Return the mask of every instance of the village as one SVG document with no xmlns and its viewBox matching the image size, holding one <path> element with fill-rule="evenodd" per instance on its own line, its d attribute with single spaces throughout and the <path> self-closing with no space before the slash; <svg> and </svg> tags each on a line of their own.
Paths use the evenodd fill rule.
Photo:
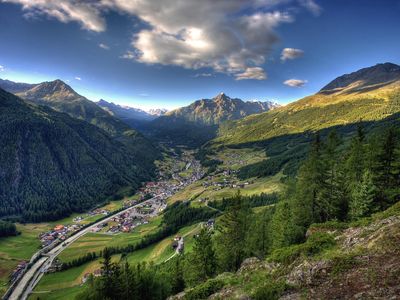
<svg viewBox="0 0 400 300">
<path fill-rule="evenodd" d="M 167 207 L 166 200 L 180 190 L 203 177 L 204 171 L 199 161 L 195 160 L 191 155 L 184 153 L 180 156 L 176 155 L 173 156 L 172 168 L 167 171 L 161 170 L 159 172 L 157 181 L 148 182 L 137 192 L 137 200 L 133 199 L 125 200 L 123 204 L 123 208 L 133 208 L 112 218 L 111 221 L 99 223 L 92 231 L 93 232 L 108 234 L 128 233 L 138 226 L 148 223 L 150 218 L 157 216 Z M 112 212 L 102 208 L 97 208 L 79 216 L 74 217 L 71 224 L 58 224 L 52 229 L 39 235 L 42 248 L 50 246 L 55 241 L 63 241 L 72 234 L 82 229 L 88 219 L 92 219 L 96 217 L 108 216 Z M 143 205 L 136 206 L 137 204 L 146 201 Z"/>
</svg>

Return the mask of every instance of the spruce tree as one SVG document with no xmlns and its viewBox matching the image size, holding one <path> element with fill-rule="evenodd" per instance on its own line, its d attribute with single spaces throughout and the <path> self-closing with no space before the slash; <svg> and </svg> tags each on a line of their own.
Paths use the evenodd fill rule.
<svg viewBox="0 0 400 300">
<path fill-rule="evenodd" d="M 217 228 L 219 232 L 216 239 L 218 262 L 222 271 L 236 271 L 240 266 L 245 256 L 247 249 L 247 237 L 250 221 L 252 217 L 252 211 L 248 205 L 241 197 L 240 193 L 239 193 L 232 199 L 233 205 L 228 207 L 227 211 L 221 218 Z"/>
<path fill-rule="evenodd" d="M 363 175 L 361 182 L 357 184 L 355 188 L 353 189 L 351 201 L 349 205 L 349 214 L 352 219 L 357 219 L 361 217 L 365 216 L 369 214 L 372 208 L 374 199 L 376 193 L 376 189 L 374 185 L 372 175 L 370 171 L 366 170 Z"/>
</svg>

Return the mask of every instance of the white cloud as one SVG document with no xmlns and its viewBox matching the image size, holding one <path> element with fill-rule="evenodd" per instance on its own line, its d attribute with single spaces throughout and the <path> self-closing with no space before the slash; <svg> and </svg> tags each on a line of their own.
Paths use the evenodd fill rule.
<svg viewBox="0 0 400 300">
<path fill-rule="evenodd" d="M 316 16 L 319 16 L 322 12 L 322 8 L 313 0 L 300 0 L 300 4 L 307 9 L 313 14 Z"/>
<path fill-rule="evenodd" d="M 5 67 L 1 65 L 0 66 L 0 72 L 1 72 L 5 71 Z"/>
<path fill-rule="evenodd" d="M 75 80 L 81 81 L 81 78 L 79 77 L 75 77 Z"/>
<path fill-rule="evenodd" d="M 149 94 L 147 93 L 140 93 L 139 96 L 144 97 L 149 97 Z"/>
<path fill-rule="evenodd" d="M 88 1 L 72 0 L 1 0 L 2 2 L 6 2 L 20 4 L 25 12 L 25 16 L 29 18 L 44 15 L 54 18 L 64 23 L 73 22 L 71 21 L 78 22 L 84 29 L 97 32 L 103 32 L 106 28 L 105 20 L 101 15 L 101 9 L 102 7 L 101 2 L 89 0 Z"/>
<path fill-rule="evenodd" d="M 103 49 L 105 50 L 109 50 L 111 48 L 109 46 L 103 43 L 100 43 L 98 46 Z"/>
<path fill-rule="evenodd" d="M 302 57 L 304 55 L 304 51 L 300 49 L 290 48 L 284 48 L 282 51 L 281 55 L 281 59 L 282 61 L 291 60 Z"/>
<path fill-rule="evenodd" d="M 291 87 L 303 87 L 308 81 L 306 80 L 294 79 L 290 79 L 283 82 L 283 84 L 284 84 Z"/>
<path fill-rule="evenodd" d="M 244 80 L 253 79 L 260 80 L 264 80 L 268 77 L 267 76 L 264 70 L 260 67 L 248 67 L 244 72 L 236 74 L 235 75 L 236 80 Z"/>
<path fill-rule="evenodd" d="M 282 10 L 283 4 L 290 4 L 290 8 L 297 6 L 304 7 L 315 13 L 321 10 L 314 0 L 184 0 L 84 0 L 0 0 L 0 1 L 21 4 L 26 16 L 38 16 L 43 15 L 58 19 L 62 22 L 77 22 L 85 29 L 97 32 L 103 32 L 106 28 L 104 14 L 110 11 L 116 11 L 125 15 L 134 16 L 144 22 L 146 26 L 135 33 L 131 42 L 132 48 L 127 50 L 120 58 L 135 60 L 142 63 L 180 66 L 189 69 L 211 68 L 215 72 L 219 72 L 231 75 L 238 79 L 266 79 L 265 71 L 260 68 L 268 59 L 273 48 L 279 39 L 275 30 L 283 23 L 288 23 L 294 21 L 293 14 L 297 11 L 293 9 Z M 107 45 L 99 44 L 103 49 L 107 49 Z M 284 60 L 293 58 L 285 56 Z"/>
</svg>

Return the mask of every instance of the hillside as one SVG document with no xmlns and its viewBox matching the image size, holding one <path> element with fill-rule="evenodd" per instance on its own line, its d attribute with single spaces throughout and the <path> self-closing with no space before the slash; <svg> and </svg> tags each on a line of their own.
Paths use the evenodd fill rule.
<svg viewBox="0 0 400 300">
<path fill-rule="evenodd" d="M 0 186 L 2 187 L 0 195 L 0 216 L 20 216 L 25 221 L 39 221 L 45 219 L 56 219 L 72 212 L 86 209 L 104 200 L 122 187 L 130 186 L 135 189 L 146 179 L 150 177 L 151 169 L 143 167 L 146 165 L 125 146 L 109 136 L 102 130 L 83 121 L 75 119 L 46 107 L 28 104 L 19 98 L 0 89 L 0 131 L 2 135 L 0 142 L 1 155 L 0 166 Z"/>
<path fill-rule="evenodd" d="M 36 84 L 31 84 L 15 82 L 8 80 L 6 80 L 0 79 L 0 88 L 1 88 L 11 93 L 19 93 L 24 92 L 36 86 Z"/>
<path fill-rule="evenodd" d="M 254 114 L 256 114 L 277 108 L 279 105 L 273 102 L 249 101 L 245 102 L 237 98 L 231 98 L 222 93 L 211 99 L 204 99 L 198 100 L 187 106 L 168 112 L 164 115 L 156 119 L 147 126 L 148 130 L 152 136 L 161 139 L 171 140 L 177 143 L 199 146 L 205 142 L 215 137 L 218 126 L 222 123 L 229 120 L 236 120 Z"/>
<path fill-rule="evenodd" d="M 255 257 L 246 259 L 236 273 L 224 273 L 204 283 L 168 299 L 170 300 L 185 299 L 290 299 L 397 299 L 400 292 L 398 281 L 400 270 L 400 264 L 397 258 L 400 254 L 398 246 L 400 242 L 400 203 L 398 203 L 386 211 L 352 224 L 341 223 L 317 224 L 310 228 L 306 242 L 302 244 L 279 249 L 274 252 L 263 261 Z"/>
<path fill-rule="evenodd" d="M 39 84 L 26 86 L 31 88 L 14 94 L 33 103 L 47 106 L 57 111 L 66 113 L 72 117 L 88 122 L 104 130 L 115 139 L 125 144 L 132 151 L 132 155 L 136 157 L 139 164 L 142 164 L 143 167 L 151 169 L 154 159 L 159 156 L 159 152 L 151 142 L 145 138 L 139 133 L 130 127 L 121 120 L 113 116 L 93 102 L 80 95 L 64 82 L 60 80 L 56 80 L 49 82 L 44 82 Z M 14 89 L 8 90 L 6 89 L 14 84 L 25 86 L 27 84 L 13 83 L 7 80 L 8 84 L 4 89 L 10 92 Z M 0 81 L 0 88 L 2 84 Z"/>
<path fill-rule="evenodd" d="M 215 142 L 229 145 L 264 141 L 268 139 L 280 136 L 318 130 L 339 125 L 347 125 L 361 121 L 374 121 L 381 120 L 395 113 L 400 111 L 400 67 L 393 64 L 386 63 L 363 69 L 351 74 L 341 76 L 327 85 L 318 93 L 269 112 L 245 118 L 231 123 L 220 130 L 219 135 Z"/>
<path fill-rule="evenodd" d="M 128 125 L 133 128 L 141 127 L 143 124 L 151 121 L 158 117 L 158 116 L 146 112 L 140 109 L 135 108 L 131 107 L 123 106 L 110 102 L 109 102 L 102 99 L 95 103 L 110 114 L 121 120 Z"/>
</svg>

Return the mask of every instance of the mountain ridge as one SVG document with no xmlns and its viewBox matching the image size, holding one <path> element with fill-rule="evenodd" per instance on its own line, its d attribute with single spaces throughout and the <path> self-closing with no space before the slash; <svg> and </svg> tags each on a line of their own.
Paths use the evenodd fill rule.
<svg viewBox="0 0 400 300">
<path fill-rule="evenodd" d="M 93 206 L 124 187 L 129 186 L 134 190 L 140 186 L 141 182 L 151 178 L 151 167 L 135 155 L 128 147 L 114 139 L 101 129 L 84 121 L 73 118 L 66 114 L 57 112 L 48 107 L 29 103 L 12 94 L 0 89 L 0 130 L 2 137 L 0 141 L 1 156 L 0 167 L 0 185 L 2 189 L 0 196 L 0 216 L 20 216 L 25 221 L 37 222 L 43 220 L 51 220 L 58 219 L 71 213 L 83 210 Z"/>
</svg>

